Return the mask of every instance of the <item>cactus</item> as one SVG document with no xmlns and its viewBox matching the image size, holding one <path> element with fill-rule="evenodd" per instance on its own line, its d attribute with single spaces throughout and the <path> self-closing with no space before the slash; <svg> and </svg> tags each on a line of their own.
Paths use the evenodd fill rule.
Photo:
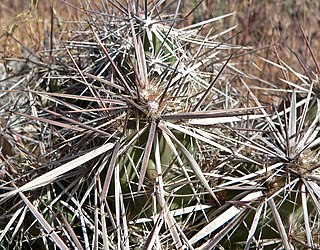
<svg viewBox="0 0 320 250">
<path fill-rule="evenodd" d="M 10 91 L 2 92 L 7 101 L 1 104 L 1 159 L 3 182 L 0 196 L 1 212 L 1 245 L 5 248 L 70 249 L 273 249 L 317 249 L 319 245 L 319 141 L 319 99 L 317 83 L 290 68 L 285 68 L 307 85 L 298 86 L 287 80 L 292 90 L 284 92 L 283 103 L 273 110 L 262 105 L 246 83 L 247 75 L 235 68 L 231 54 L 240 47 L 224 42 L 221 37 L 233 29 L 214 32 L 212 27 L 218 20 L 231 17 L 234 13 L 183 26 L 184 17 L 179 13 L 180 1 L 166 7 L 163 0 L 141 5 L 132 2 L 102 1 L 96 6 L 83 3 L 81 9 L 85 21 L 76 23 L 66 42 L 62 40 L 43 51 L 30 51 L 24 57 L 25 69 L 7 80 Z M 166 9 L 174 9 L 173 14 L 166 14 Z M 236 75 L 240 80 L 241 86 L 235 80 Z M 280 68 L 284 66 L 271 62 Z"/>
</svg>

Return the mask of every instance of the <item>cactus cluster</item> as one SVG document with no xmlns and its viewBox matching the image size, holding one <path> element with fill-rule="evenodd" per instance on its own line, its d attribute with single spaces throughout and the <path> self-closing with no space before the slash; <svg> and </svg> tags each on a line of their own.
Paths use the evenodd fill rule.
<svg viewBox="0 0 320 250">
<path fill-rule="evenodd" d="M 67 40 L 51 38 L 50 46 L 43 46 L 44 50 L 25 49 L 22 58 L 13 61 L 12 65 L 24 65 L 18 72 L 8 73 L 0 102 L 1 169 L 0 208 L 0 240 L 2 249 L 259 249 L 319 249 L 320 242 L 319 118 L 320 114 L 319 83 L 316 73 L 306 74 L 298 73 L 284 62 L 265 61 L 285 72 L 288 89 L 272 88 L 269 93 L 281 92 L 281 101 L 271 106 L 264 105 L 246 80 L 253 77 L 237 69 L 233 56 L 238 49 L 249 49 L 227 43 L 225 38 L 235 27 L 223 31 L 214 29 L 216 22 L 236 14 L 232 13 L 184 26 L 185 15 L 179 13 L 180 0 L 165 6 L 165 1 L 146 1 L 141 5 L 135 1 L 102 1 L 94 6 L 84 2 L 81 11 L 83 20 L 70 25 Z M 56 30 L 64 26 L 59 23 L 52 22 Z"/>
</svg>

